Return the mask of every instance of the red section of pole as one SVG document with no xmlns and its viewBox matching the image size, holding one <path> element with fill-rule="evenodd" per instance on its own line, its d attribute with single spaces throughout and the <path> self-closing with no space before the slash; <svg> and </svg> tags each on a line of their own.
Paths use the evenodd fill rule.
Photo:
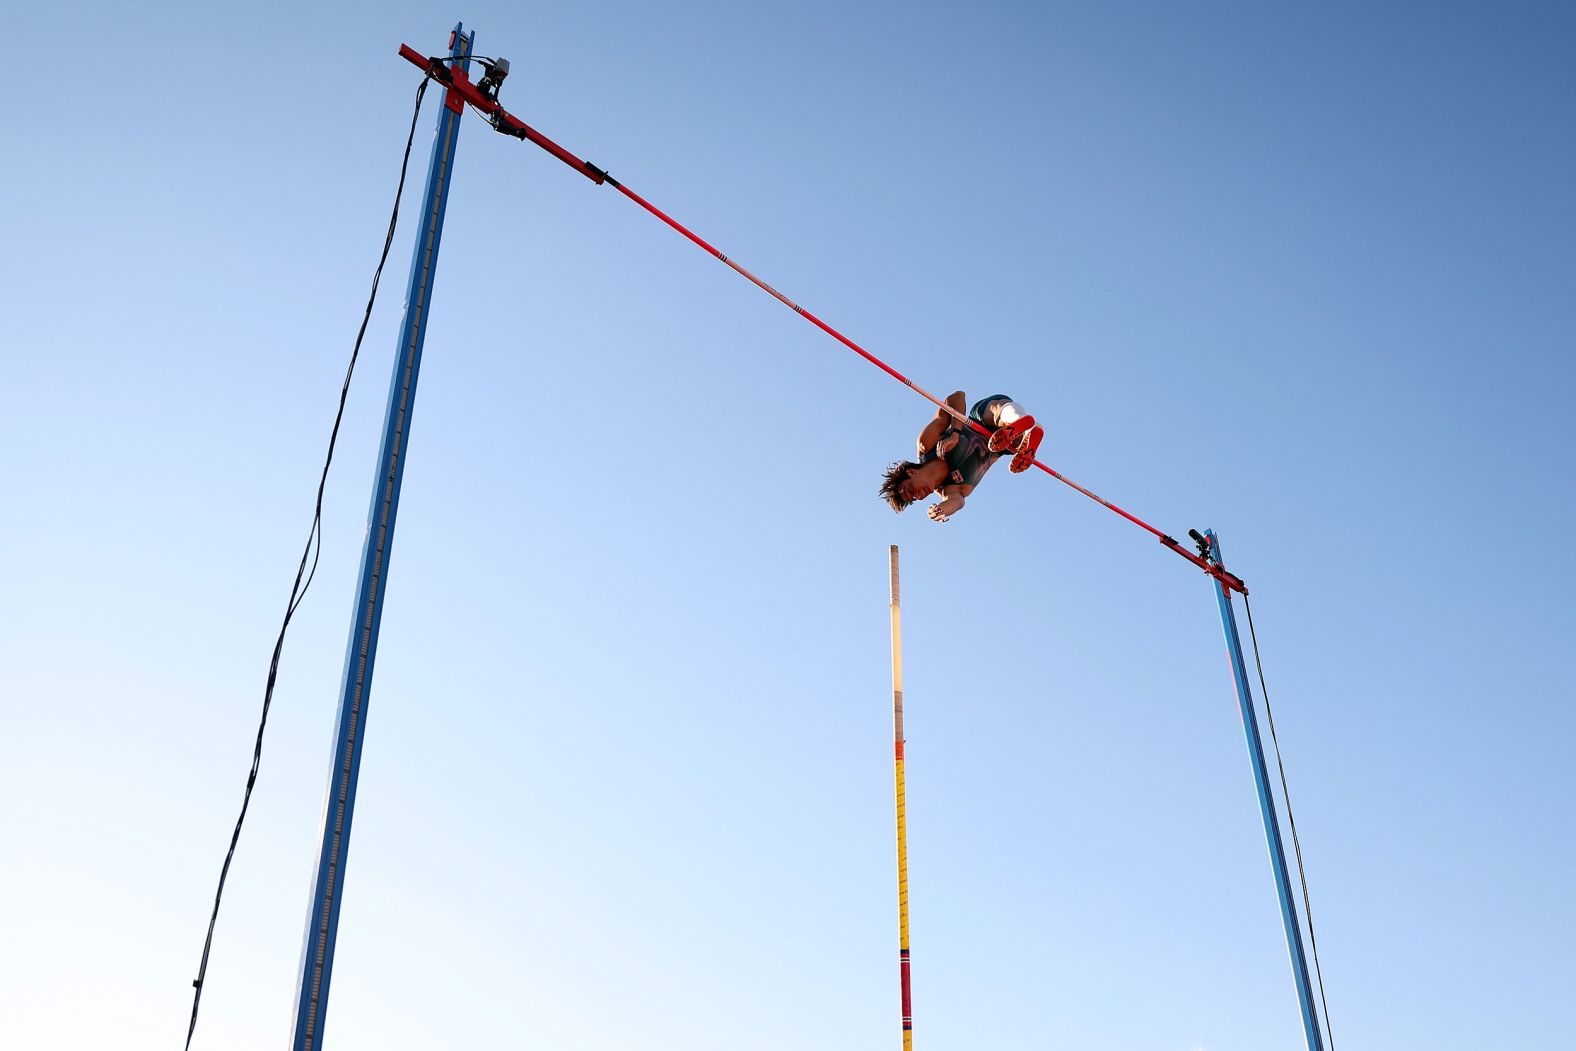
<svg viewBox="0 0 1576 1051">
<path fill-rule="evenodd" d="M 429 59 L 406 45 L 401 45 L 400 55 L 443 84 L 502 127 L 498 129 L 533 142 L 593 182 L 611 184 L 631 200 L 852 351 L 945 411 L 962 424 L 984 435 L 989 433 L 982 425 L 960 413 L 773 288 L 648 201 L 595 166 L 580 159 L 503 109 L 498 103 L 485 97 L 461 70 L 452 70 L 440 61 Z M 1161 543 L 1234 591 L 1247 595 L 1247 589 L 1241 579 L 1190 551 L 1158 529 L 1036 460 L 1034 466 L 1155 536 Z"/>
<path fill-rule="evenodd" d="M 913 1027 L 912 1020 L 911 990 L 910 983 L 910 951 L 904 948 L 900 954 L 901 1007 L 902 1015 L 901 1022 L 904 1038 L 905 1051 L 911 1046 L 910 1040 Z"/>
</svg>

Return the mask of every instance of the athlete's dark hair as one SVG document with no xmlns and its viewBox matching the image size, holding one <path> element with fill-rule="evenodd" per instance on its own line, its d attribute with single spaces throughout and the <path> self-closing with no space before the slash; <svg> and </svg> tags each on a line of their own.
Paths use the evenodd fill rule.
<svg viewBox="0 0 1576 1051">
<path fill-rule="evenodd" d="M 899 461 L 890 465 L 884 475 L 884 479 L 877 494 L 888 503 L 896 513 L 902 511 L 913 502 L 904 498 L 899 487 L 908 480 L 910 473 L 919 468 L 919 464 L 907 461 Z"/>
</svg>

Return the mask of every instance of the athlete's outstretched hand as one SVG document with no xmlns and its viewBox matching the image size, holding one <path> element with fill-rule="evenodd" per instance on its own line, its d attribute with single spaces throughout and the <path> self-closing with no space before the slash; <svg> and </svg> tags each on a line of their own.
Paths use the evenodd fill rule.
<svg viewBox="0 0 1576 1051">
<path fill-rule="evenodd" d="M 939 502 L 928 506 L 927 513 L 931 520 L 938 522 L 945 522 L 954 514 L 964 506 L 964 500 L 962 496 L 952 495 Z"/>
</svg>

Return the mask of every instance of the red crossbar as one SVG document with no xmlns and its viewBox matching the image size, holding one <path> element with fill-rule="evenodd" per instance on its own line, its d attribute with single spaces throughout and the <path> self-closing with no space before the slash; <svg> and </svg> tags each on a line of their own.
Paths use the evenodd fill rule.
<svg viewBox="0 0 1576 1051">
<path fill-rule="evenodd" d="M 500 130 L 527 139 L 597 184 L 609 183 L 631 200 L 852 351 L 951 415 L 954 419 L 986 436 L 988 430 L 925 390 L 759 278 L 594 164 L 582 160 L 503 109 L 498 103 L 485 97 L 461 69 L 447 66 L 444 59 L 429 58 L 403 44 L 399 54 L 456 93 L 468 103 L 503 126 Z M 1240 578 L 1183 547 L 1175 539 L 1068 478 L 1036 459 L 1034 466 L 1152 534 L 1164 545 L 1200 568 L 1228 588 L 1245 595 L 1249 592 Z"/>
</svg>

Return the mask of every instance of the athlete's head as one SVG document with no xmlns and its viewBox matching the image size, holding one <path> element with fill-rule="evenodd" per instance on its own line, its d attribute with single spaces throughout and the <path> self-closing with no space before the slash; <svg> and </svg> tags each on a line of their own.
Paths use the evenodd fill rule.
<svg viewBox="0 0 1576 1051">
<path fill-rule="evenodd" d="M 890 465 L 884 475 L 884 479 L 877 494 L 889 504 L 895 512 L 900 512 L 915 501 L 924 499 L 936 490 L 938 481 L 930 476 L 943 473 L 936 470 L 924 470 L 920 464 L 907 461 L 899 461 Z"/>
</svg>

